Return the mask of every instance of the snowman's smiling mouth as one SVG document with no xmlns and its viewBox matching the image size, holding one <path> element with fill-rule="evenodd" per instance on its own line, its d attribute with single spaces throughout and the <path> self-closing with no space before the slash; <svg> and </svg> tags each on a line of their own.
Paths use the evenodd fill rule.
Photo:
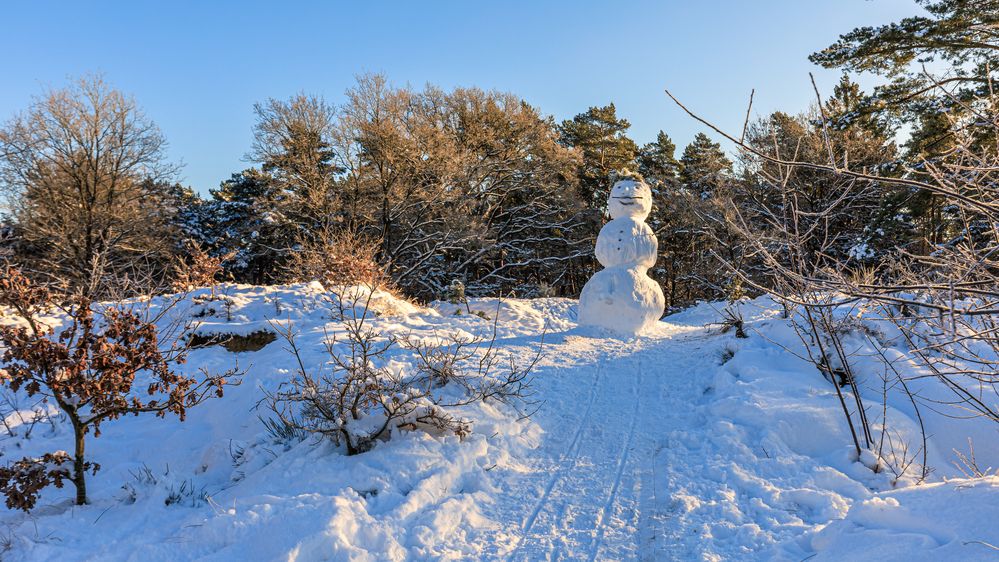
<svg viewBox="0 0 999 562">
<path fill-rule="evenodd" d="M 615 197 L 614 199 L 618 200 L 623 205 L 628 206 L 634 204 L 642 199 L 639 197 Z"/>
</svg>

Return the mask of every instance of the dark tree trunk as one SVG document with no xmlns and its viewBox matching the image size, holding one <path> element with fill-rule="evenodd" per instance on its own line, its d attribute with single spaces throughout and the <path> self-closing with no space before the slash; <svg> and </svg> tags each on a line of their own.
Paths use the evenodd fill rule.
<svg viewBox="0 0 999 562">
<path fill-rule="evenodd" d="M 85 505 L 87 502 L 87 497 L 85 473 L 85 453 L 84 428 L 74 422 L 75 444 L 75 452 L 74 463 L 73 482 L 76 488 L 76 505 Z"/>
</svg>

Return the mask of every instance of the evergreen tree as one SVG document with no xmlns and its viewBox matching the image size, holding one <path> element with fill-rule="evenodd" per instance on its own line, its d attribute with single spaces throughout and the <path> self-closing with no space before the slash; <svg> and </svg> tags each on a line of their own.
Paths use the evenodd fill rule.
<svg viewBox="0 0 999 562">
<path fill-rule="evenodd" d="M 657 136 L 656 140 L 643 146 L 638 153 L 637 158 L 638 170 L 648 184 L 654 189 L 660 189 L 667 186 L 672 187 L 677 183 L 682 168 L 675 156 L 676 146 L 665 132 L 660 130 Z"/>
<path fill-rule="evenodd" d="M 609 191 L 609 180 L 611 172 L 634 166 L 638 150 L 637 144 L 625 134 L 631 125 L 627 120 L 617 116 L 615 107 L 612 103 L 602 107 L 591 107 L 585 112 L 577 115 L 570 120 L 563 121 L 559 129 L 562 144 L 580 151 L 582 158 L 579 174 L 579 185 L 583 201 L 595 208 L 600 209 L 604 207 Z"/>
<path fill-rule="evenodd" d="M 888 82 L 879 86 L 846 119 L 873 113 L 895 125 L 907 124 L 912 132 L 904 146 L 910 178 L 927 180 L 926 163 L 938 168 L 964 153 L 957 148 L 955 131 L 962 130 L 973 135 L 968 149 L 994 150 L 997 140 L 994 128 L 974 125 L 981 120 L 981 109 L 990 105 L 999 64 L 999 50 L 994 31 L 999 22 L 999 4 L 986 0 L 916 0 L 929 14 L 910 17 L 884 26 L 858 28 L 842 36 L 836 43 L 811 56 L 811 60 L 828 68 L 839 68 L 854 72 L 869 72 L 886 77 Z M 960 235 L 966 221 L 953 213 L 953 206 L 944 204 L 940 198 L 926 192 L 909 193 L 908 209 L 921 238 L 928 244 L 924 250 Z M 944 63 L 947 67 L 946 76 L 933 76 L 933 64 L 925 71 L 926 63 Z"/>
<path fill-rule="evenodd" d="M 289 196 L 270 175 L 255 168 L 251 168 L 234 174 L 231 178 L 221 183 L 220 187 L 211 191 L 212 199 L 207 205 L 206 220 L 209 224 L 209 238 L 214 241 L 212 253 L 217 256 L 234 255 L 225 266 L 237 281 L 257 284 L 280 281 L 280 269 L 293 245 L 298 228 L 294 222 L 289 220 L 285 211 Z"/>
<path fill-rule="evenodd" d="M 724 186 L 726 180 L 731 179 L 733 171 L 731 162 L 721 149 L 720 145 L 710 140 L 708 136 L 703 133 L 698 133 L 690 144 L 686 147 L 680 160 L 681 170 L 679 176 L 680 182 L 684 189 L 705 199 L 713 195 Z"/>
<path fill-rule="evenodd" d="M 637 160 L 639 172 L 652 189 L 653 195 L 653 207 L 647 222 L 660 239 L 660 252 L 662 257 L 650 271 L 650 275 L 663 286 L 668 306 L 673 306 L 677 297 L 676 293 L 679 257 L 686 249 L 681 241 L 677 227 L 684 219 L 680 214 L 686 207 L 679 202 L 679 175 L 681 166 L 675 156 L 676 146 L 665 132 L 659 131 L 656 140 L 643 146 L 638 154 Z"/>
<path fill-rule="evenodd" d="M 165 221 L 165 235 L 169 237 L 176 252 L 184 252 L 190 242 L 203 246 L 210 244 L 210 218 L 207 212 L 207 202 L 190 187 L 171 182 L 156 182 L 148 179 L 142 186 L 146 193 L 145 201 L 147 205 L 155 206 L 157 211 Z"/>
<path fill-rule="evenodd" d="M 739 185 L 743 193 L 734 194 L 733 199 L 748 220 L 770 216 L 758 226 L 764 230 L 766 220 L 779 221 L 786 206 L 785 196 L 789 191 L 795 193 L 795 207 L 816 222 L 810 227 L 800 217 L 798 227 L 803 232 L 824 231 L 824 236 L 807 237 L 796 250 L 811 263 L 820 264 L 835 260 L 839 263 L 878 263 L 901 238 L 910 236 L 905 210 L 908 206 L 909 192 L 879 182 L 855 182 L 838 174 L 806 167 L 790 168 L 747 155 L 745 160 L 746 180 Z M 865 97 L 857 84 L 844 76 L 821 108 L 814 107 L 807 113 L 794 116 L 779 111 L 751 125 L 747 131 L 746 140 L 759 153 L 778 159 L 811 162 L 829 162 L 829 152 L 838 155 L 837 164 L 842 166 L 844 157 L 851 168 L 871 171 L 888 176 L 899 173 L 894 163 L 897 150 L 887 126 L 875 115 L 856 114 L 857 109 Z M 823 127 L 822 114 L 831 121 Z"/>
<path fill-rule="evenodd" d="M 810 60 L 827 68 L 839 68 L 853 72 L 869 72 L 885 76 L 889 82 L 876 88 L 855 114 L 885 112 L 900 122 L 914 124 L 914 133 L 907 147 L 911 158 L 930 158 L 947 153 L 953 146 L 953 138 L 946 124 L 970 115 L 977 101 L 989 97 L 999 66 L 999 49 L 994 31 L 999 23 L 999 4 L 990 0 L 916 0 L 928 12 L 928 16 L 913 16 L 882 26 L 856 28 L 825 49 L 810 56 Z M 919 63 L 943 62 L 949 67 L 946 78 L 928 76 Z M 980 127 L 980 133 L 991 138 L 991 128 Z"/>
<path fill-rule="evenodd" d="M 254 106 L 257 119 L 254 129 L 254 139 L 250 158 L 261 163 L 261 167 L 275 185 L 286 192 L 287 197 L 283 207 L 286 217 L 300 226 L 299 237 L 309 238 L 311 232 L 325 228 L 330 221 L 337 222 L 343 219 L 337 187 L 338 176 L 344 170 L 336 161 L 338 155 L 334 149 L 334 137 L 337 133 L 337 117 L 334 108 L 320 97 L 299 94 L 287 100 L 270 99 Z"/>
</svg>

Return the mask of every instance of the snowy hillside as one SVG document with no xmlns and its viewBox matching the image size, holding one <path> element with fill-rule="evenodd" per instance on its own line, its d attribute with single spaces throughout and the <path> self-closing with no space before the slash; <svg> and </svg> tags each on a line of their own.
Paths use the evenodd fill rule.
<svg viewBox="0 0 999 562">
<path fill-rule="evenodd" d="M 647 337 L 625 340 L 576 326 L 576 300 L 473 300 L 469 307 L 442 302 L 423 309 L 382 293 L 372 304 L 371 326 L 382 333 L 424 337 L 453 333 L 490 337 L 495 324 L 498 358 L 526 364 L 543 344 L 543 354 L 532 375 L 538 410 L 527 420 L 500 403 L 471 404 L 459 412 L 472 426 L 466 439 L 400 430 L 368 452 L 352 456 L 324 441 L 284 439 L 267 430 L 262 399 L 292 375 L 294 362 L 280 338 L 257 351 L 232 353 L 217 345 L 194 350 L 185 369 L 228 369 L 236 359 L 247 372 L 241 385 L 190 411 L 186 421 L 135 416 L 107 425 L 99 438 L 88 440 L 88 455 L 103 468 L 89 479 L 91 505 L 72 506 L 72 487 L 46 490 L 33 512 L 3 511 L 0 530 L 4 560 L 673 560 L 985 560 L 998 555 L 999 531 L 990 517 L 999 501 L 999 477 L 966 479 L 952 462 L 973 437 L 979 467 L 999 466 L 999 435 L 985 422 L 958 420 L 932 412 L 925 420 L 930 438 L 926 461 L 933 469 L 926 484 L 915 485 L 911 474 L 876 473 L 855 458 L 833 387 L 793 352 L 802 345 L 768 299 L 743 303 L 749 338 L 719 331 L 717 309 L 707 303 L 667 318 Z M 170 314 L 201 318 L 201 334 L 248 334 L 277 327 L 297 331 L 305 362 L 325 362 L 323 341 L 342 328 L 323 304 L 323 289 L 316 284 L 279 287 L 221 286 L 230 304 L 210 313 L 191 296 Z M 71 447 L 71 431 L 57 417 L 31 423 L 30 402 L 19 396 L 20 410 L 5 417 L 14 434 L 1 441 L 5 460 Z M 916 421 L 903 400 L 889 400 L 889 409 L 871 414 L 875 428 L 887 414 L 897 443 L 918 441 Z M 390 358 L 405 370 L 410 359 L 400 350 Z M 875 373 L 863 374 L 865 388 L 877 389 Z M 881 334 L 889 353 L 897 353 L 889 334 Z M 872 345 L 858 336 L 850 345 Z"/>
</svg>

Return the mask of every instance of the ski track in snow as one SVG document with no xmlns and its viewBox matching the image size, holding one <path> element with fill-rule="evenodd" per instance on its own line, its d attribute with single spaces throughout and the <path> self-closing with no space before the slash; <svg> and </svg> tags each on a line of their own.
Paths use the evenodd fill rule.
<svg viewBox="0 0 999 562">
<path fill-rule="evenodd" d="M 529 535 L 538 516 L 547 505 L 552 492 L 556 485 L 564 474 L 572 470 L 579 456 L 580 438 L 589 421 L 593 404 L 597 394 L 596 390 L 600 375 L 600 363 L 596 366 L 594 378 L 590 384 L 590 396 L 585 410 L 577 427 L 572 440 L 567 450 L 560 458 L 559 467 L 552 475 L 540 499 L 522 526 L 522 535 L 517 548 L 522 546 L 525 538 Z"/>
<path fill-rule="evenodd" d="M 549 346 L 548 355 L 562 358 L 582 355 L 576 368 L 538 372 L 537 384 L 545 386 L 544 393 L 550 400 L 535 418 L 547 431 L 527 473 L 500 479 L 511 483 L 503 499 L 486 513 L 507 524 L 516 513 L 522 513 L 518 546 L 504 559 L 512 561 L 553 560 L 668 560 L 695 553 L 683 550 L 676 538 L 682 534 L 671 514 L 664 450 L 669 447 L 668 435 L 676 431 L 696 431 L 692 411 L 698 406 L 717 366 L 717 356 L 695 349 L 698 329 L 670 327 L 655 337 L 626 341 L 609 339 L 596 350 L 576 351 L 571 344 Z"/>
</svg>

